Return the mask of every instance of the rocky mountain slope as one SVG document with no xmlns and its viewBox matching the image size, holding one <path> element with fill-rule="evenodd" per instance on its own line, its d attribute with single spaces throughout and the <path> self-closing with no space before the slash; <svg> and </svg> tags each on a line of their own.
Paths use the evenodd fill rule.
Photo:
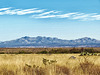
<svg viewBox="0 0 100 75">
<path fill-rule="evenodd" d="M 64 40 L 56 38 L 46 37 L 42 37 L 40 36 L 36 37 L 32 37 L 24 36 L 26 37 L 22 37 L 18 39 L 9 41 L 0 42 L 0 47 L 100 47 L 100 41 L 98 40 L 86 37 L 77 39 L 75 40 Z"/>
</svg>

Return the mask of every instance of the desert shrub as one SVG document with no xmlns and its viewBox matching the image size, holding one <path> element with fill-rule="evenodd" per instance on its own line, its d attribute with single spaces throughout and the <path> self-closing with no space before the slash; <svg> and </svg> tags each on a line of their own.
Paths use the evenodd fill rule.
<svg viewBox="0 0 100 75">
<path fill-rule="evenodd" d="M 42 61 L 45 66 L 49 64 L 49 65 L 52 64 L 57 63 L 57 61 L 55 60 L 50 60 L 43 58 L 43 60 Z"/>
<path fill-rule="evenodd" d="M 81 49 L 73 48 L 70 50 L 70 53 L 81 53 Z"/>
<path fill-rule="evenodd" d="M 45 50 L 43 51 L 37 52 L 37 54 L 45 54 L 49 53 Z"/>
<path fill-rule="evenodd" d="M 59 53 L 63 54 L 68 53 L 70 52 L 66 49 L 59 48 L 57 49 L 53 49 L 48 52 L 51 54 L 61 54 Z"/>
<path fill-rule="evenodd" d="M 16 54 L 32 54 L 32 52 L 27 52 L 29 51 L 25 52 L 27 51 L 20 51 Z"/>
<path fill-rule="evenodd" d="M 74 48 L 76 47 L 70 49 L 64 48 L 52 48 L 52 49 L 48 51 L 44 50 L 44 51 L 37 52 L 37 54 L 60 54 L 73 53 L 80 53 L 85 52 L 94 53 L 96 51 L 92 48 L 85 48 L 87 49 L 83 48 Z"/>
<path fill-rule="evenodd" d="M 58 52 L 58 50 L 57 49 L 53 49 L 48 52 L 51 54 L 57 54 Z"/>
<path fill-rule="evenodd" d="M 25 51 L 19 51 L 18 54 L 25 54 Z"/>
<path fill-rule="evenodd" d="M 42 62 L 43 62 L 44 65 L 47 65 L 49 61 L 48 59 L 43 58 Z"/>
<path fill-rule="evenodd" d="M 84 56 L 89 55 L 89 52 L 82 52 L 81 51 L 80 56 Z"/>
<path fill-rule="evenodd" d="M 73 47 L 75 48 L 0 48 L 0 54 L 31 54 L 35 53 L 40 54 L 60 54 L 73 53 L 79 53 L 83 52 L 96 53 L 100 53 L 100 52 L 99 48 L 77 48 Z"/>
<path fill-rule="evenodd" d="M 27 75 L 45 75 L 45 69 L 41 67 L 34 65 L 33 66 L 26 64 L 23 68 L 24 73 Z"/>
<path fill-rule="evenodd" d="M 85 52 L 94 53 L 95 52 L 93 48 L 89 48 L 84 50 Z"/>
<path fill-rule="evenodd" d="M 0 52 L 0 54 L 6 54 L 4 52 Z"/>
<path fill-rule="evenodd" d="M 80 56 L 87 56 L 85 55 L 90 56 L 99 56 L 99 54 L 97 53 L 92 53 L 86 52 L 82 52 L 81 51 Z"/>
</svg>

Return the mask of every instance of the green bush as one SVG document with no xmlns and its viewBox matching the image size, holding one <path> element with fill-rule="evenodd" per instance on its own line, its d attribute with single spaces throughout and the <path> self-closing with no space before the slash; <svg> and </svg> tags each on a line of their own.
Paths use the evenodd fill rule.
<svg viewBox="0 0 100 75">
<path fill-rule="evenodd" d="M 37 54 L 47 54 L 49 52 L 45 51 L 40 51 L 42 52 L 37 52 Z"/>
<path fill-rule="evenodd" d="M 70 50 L 70 53 L 81 53 L 82 52 L 81 49 L 74 48 Z"/>
</svg>

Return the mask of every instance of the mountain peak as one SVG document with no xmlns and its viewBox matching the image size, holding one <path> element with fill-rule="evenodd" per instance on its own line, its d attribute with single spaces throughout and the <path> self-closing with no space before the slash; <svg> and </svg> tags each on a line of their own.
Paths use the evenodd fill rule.
<svg viewBox="0 0 100 75">
<path fill-rule="evenodd" d="M 29 46 L 34 47 L 81 47 L 79 46 L 83 47 L 81 46 L 90 47 L 100 47 L 100 41 L 99 41 L 95 39 L 93 39 L 89 37 L 85 37 L 74 40 L 64 40 L 56 38 L 48 37 L 44 37 L 40 36 L 34 37 L 25 36 L 18 39 L 9 41 L 2 42 L 0 43 L 0 47 L 29 47 L 27 46 L 31 47 Z"/>
<path fill-rule="evenodd" d="M 85 39 L 92 39 L 89 37 L 82 37 Z"/>
<path fill-rule="evenodd" d="M 25 36 L 23 37 L 22 38 L 26 39 L 31 37 L 28 36 Z"/>
<path fill-rule="evenodd" d="M 100 41 L 97 40 L 89 37 L 85 37 L 77 39 L 74 41 L 80 43 L 80 42 L 83 43 L 95 43 L 100 42 Z"/>
<path fill-rule="evenodd" d="M 87 37 L 82 37 L 84 38 L 79 38 L 82 39 L 87 40 L 91 40 L 93 38 Z"/>
</svg>

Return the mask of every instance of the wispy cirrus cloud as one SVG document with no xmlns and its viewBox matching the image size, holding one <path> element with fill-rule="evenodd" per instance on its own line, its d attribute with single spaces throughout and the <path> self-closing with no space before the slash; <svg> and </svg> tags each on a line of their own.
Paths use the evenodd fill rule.
<svg viewBox="0 0 100 75">
<path fill-rule="evenodd" d="M 30 14 L 32 18 L 43 19 L 49 18 L 53 18 L 64 19 L 62 18 L 66 19 L 75 20 L 85 21 L 100 20 L 100 14 L 96 13 L 90 13 L 86 14 L 88 13 L 73 12 L 67 13 L 59 11 L 52 10 L 48 11 L 49 10 L 35 8 L 27 9 L 15 9 L 10 7 L 8 8 L 0 8 L 0 15 L 25 15 Z"/>
<path fill-rule="evenodd" d="M 62 14 L 56 13 L 58 14 L 54 14 L 40 15 L 41 14 L 37 15 L 33 15 L 33 18 L 61 18 L 59 19 L 63 18 L 73 20 L 78 20 L 83 21 L 96 20 L 100 20 L 100 14 L 96 13 L 92 13 L 88 14 L 84 13 L 74 12 L 75 13 L 70 13 Z"/>
<path fill-rule="evenodd" d="M 41 9 L 41 10 L 37 8 L 27 9 L 18 9 L 6 8 L 1 8 L 0 11 L 0 15 L 23 15 L 36 13 L 40 13 L 44 11 L 44 9 Z"/>
<path fill-rule="evenodd" d="M 0 11 L 11 9 L 9 8 L 1 8 Z"/>
</svg>

